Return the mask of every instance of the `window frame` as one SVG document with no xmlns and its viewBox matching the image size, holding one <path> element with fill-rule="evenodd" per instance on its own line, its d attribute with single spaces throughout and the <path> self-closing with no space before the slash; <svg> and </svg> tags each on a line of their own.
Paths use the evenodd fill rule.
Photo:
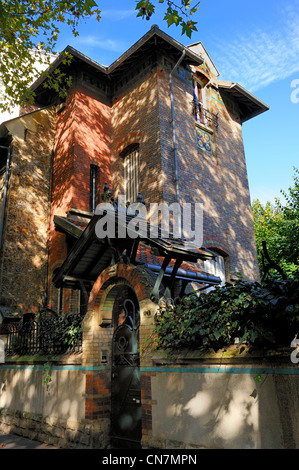
<svg viewBox="0 0 299 470">
<path fill-rule="evenodd" d="M 193 81 L 192 85 L 193 89 L 194 109 L 194 113 L 195 121 L 200 124 L 204 126 L 207 126 L 207 119 L 205 114 L 204 109 L 207 109 L 206 93 L 206 89 L 204 84 L 199 79 L 194 76 L 193 77 Z"/>
<path fill-rule="evenodd" d="M 132 144 L 126 147 L 122 153 L 123 160 L 124 194 L 127 202 L 132 203 L 136 202 L 140 187 L 140 157 L 139 144 Z"/>
<path fill-rule="evenodd" d="M 90 164 L 90 212 L 95 213 L 95 211 L 97 204 L 98 180 L 99 176 L 100 168 L 98 165 L 94 164 Z"/>
</svg>

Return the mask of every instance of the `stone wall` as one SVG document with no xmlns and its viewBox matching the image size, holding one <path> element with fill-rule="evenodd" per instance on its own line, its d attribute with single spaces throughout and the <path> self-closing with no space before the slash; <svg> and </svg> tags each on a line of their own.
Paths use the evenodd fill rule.
<svg viewBox="0 0 299 470">
<path fill-rule="evenodd" d="M 45 365 L 49 363 L 48 359 L 36 359 L 33 364 L 23 359 L 22 363 L 12 360 L 0 365 L 0 433 L 14 433 L 32 439 L 47 443 L 62 448 L 106 448 L 108 444 L 108 437 L 102 420 L 93 421 L 85 420 L 85 406 L 86 372 L 80 365 L 80 358 L 76 357 L 74 361 L 69 357 L 66 364 L 62 362 L 52 360 L 49 372 L 51 380 L 46 380 L 48 372 Z"/>
<path fill-rule="evenodd" d="M 286 358 L 255 358 L 241 357 L 236 351 L 236 357 L 223 359 L 220 353 L 217 358 L 207 357 L 203 360 L 197 353 L 191 353 L 168 360 L 156 357 L 151 367 L 146 368 L 150 383 L 147 387 L 151 394 L 147 397 L 151 407 L 152 431 L 143 435 L 143 447 L 171 449 L 295 449 L 299 447 L 298 419 L 299 413 L 299 370 Z M 228 353 L 222 352 L 222 356 Z"/>
<path fill-rule="evenodd" d="M 299 447 L 298 417 L 299 413 L 299 369 L 289 361 L 286 350 L 282 356 L 277 351 L 262 355 L 242 354 L 233 347 L 228 350 L 204 357 L 197 352 L 188 352 L 168 358 L 165 354 L 150 355 L 142 359 L 140 370 L 141 380 L 142 424 L 142 448 L 147 449 L 295 449 Z M 52 361 L 51 382 L 44 384 L 44 362 L 10 359 L 0 366 L 0 432 L 16 434 L 63 448 L 111 449 L 109 440 L 111 399 L 109 393 L 111 369 L 108 363 L 101 366 L 82 366 L 81 359 L 62 361 Z M 102 410 L 94 407 L 102 401 Z M 106 393 L 106 403 L 102 398 Z"/>
<path fill-rule="evenodd" d="M 20 313 L 25 312 L 35 311 L 41 303 L 42 297 L 46 293 L 47 283 L 48 241 L 48 228 L 50 208 L 49 197 L 50 199 L 51 164 L 54 134 L 53 109 L 49 108 L 40 111 L 34 112 L 20 118 L 9 121 L 6 125 L 8 132 L 12 136 L 11 153 L 11 162 L 3 237 L 3 247 L 1 258 L 0 288 L 1 292 L 0 304 L 11 308 Z"/>
</svg>

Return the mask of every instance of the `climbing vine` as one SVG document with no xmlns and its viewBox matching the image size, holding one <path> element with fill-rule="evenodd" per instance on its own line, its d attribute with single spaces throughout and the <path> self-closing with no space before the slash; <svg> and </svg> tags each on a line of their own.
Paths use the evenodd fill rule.
<svg viewBox="0 0 299 470">
<path fill-rule="evenodd" d="M 49 391 L 49 385 L 52 381 L 51 372 L 51 366 L 50 362 L 46 362 L 44 365 L 43 373 L 43 383 L 46 387 L 47 391 Z"/>
<path fill-rule="evenodd" d="M 299 272 L 292 278 L 286 278 L 279 276 L 269 278 L 262 283 L 251 283 L 244 281 L 239 273 L 236 280 L 221 287 L 217 287 L 209 293 L 198 296 L 195 292 L 178 300 L 172 309 L 167 308 L 157 320 L 155 328 L 157 339 L 157 348 L 171 351 L 183 349 L 212 349 L 216 350 L 233 344 L 238 337 L 240 344 L 244 343 L 266 347 L 270 345 L 280 345 L 289 346 L 290 342 L 299 330 Z"/>
<path fill-rule="evenodd" d="M 58 315 L 49 319 L 44 319 L 41 313 L 39 320 L 39 330 L 38 337 L 44 340 L 44 342 L 46 345 L 48 340 L 57 344 L 61 344 L 61 346 L 66 348 L 74 346 L 82 341 L 82 324 L 83 316 L 79 314 L 74 314 L 69 313 L 62 315 Z"/>
</svg>

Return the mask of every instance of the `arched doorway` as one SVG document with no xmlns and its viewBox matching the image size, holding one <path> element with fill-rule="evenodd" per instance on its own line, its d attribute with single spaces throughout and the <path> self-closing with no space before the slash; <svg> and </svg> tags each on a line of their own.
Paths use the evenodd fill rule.
<svg viewBox="0 0 299 470">
<path fill-rule="evenodd" d="M 140 369 L 139 340 L 139 331 L 140 321 L 139 306 L 137 298 L 132 288 L 128 285 L 122 284 L 113 288 L 110 294 L 114 299 L 112 318 L 113 323 L 112 352 L 111 385 L 111 442 L 113 446 L 120 448 L 139 448 L 142 435 L 141 417 L 142 419 L 141 404 Z"/>
</svg>

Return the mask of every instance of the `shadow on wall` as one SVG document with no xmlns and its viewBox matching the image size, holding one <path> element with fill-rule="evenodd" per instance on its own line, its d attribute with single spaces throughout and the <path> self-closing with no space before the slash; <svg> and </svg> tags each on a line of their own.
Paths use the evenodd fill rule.
<svg viewBox="0 0 299 470">
<path fill-rule="evenodd" d="M 214 104 L 215 100 L 210 99 L 210 111 L 218 115 L 218 127 L 213 129 L 212 139 L 214 143 L 212 153 L 196 147 L 196 131 L 195 121 L 192 115 L 192 86 L 175 77 L 176 92 L 175 107 L 177 126 L 178 162 L 180 194 L 182 202 L 199 202 L 203 203 L 204 218 L 203 222 L 204 232 L 204 238 L 217 238 L 226 242 L 231 248 L 231 256 L 230 260 L 232 271 L 241 271 L 245 279 L 252 280 L 259 280 L 253 223 L 242 134 L 242 127 L 238 116 L 220 104 Z M 166 104 L 168 98 L 166 88 L 163 98 Z M 185 119 L 188 112 L 190 119 Z"/>
<path fill-rule="evenodd" d="M 53 207 L 56 215 L 66 216 L 66 211 L 73 208 L 89 211 L 90 173 L 90 164 L 100 165 L 100 187 L 106 183 L 110 184 L 111 178 L 110 162 L 111 148 L 111 127 L 110 108 L 99 101 L 89 93 L 75 88 L 70 94 L 65 106 L 58 115 L 56 121 L 57 130 L 56 135 L 53 180 Z"/>
<path fill-rule="evenodd" d="M 79 421 L 85 417 L 85 400 L 83 396 L 85 389 L 85 376 L 81 372 L 62 370 L 53 370 L 47 371 L 51 380 L 45 381 L 44 368 L 41 366 L 35 368 L 25 369 L 19 368 L 18 370 L 9 368 L 1 370 L 0 403 L 0 409 L 7 409 L 12 412 L 17 411 L 27 412 L 33 415 L 41 415 L 62 420 Z"/>
<path fill-rule="evenodd" d="M 139 160 L 140 164 L 139 173 L 139 189 L 147 206 L 151 203 L 156 202 L 160 202 L 162 198 L 162 188 L 161 157 L 159 127 L 159 116 L 156 73 L 154 72 L 141 83 L 137 83 L 135 87 L 129 91 L 123 96 L 117 99 L 112 108 L 112 131 L 113 135 L 112 152 L 112 172 L 113 176 L 112 187 L 116 195 L 124 194 L 124 172 L 123 159 L 121 155 L 125 147 L 133 143 L 139 143 Z"/>
<path fill-rule="evenodd" d="M 153 406 L 153 437 L 160 440 L 177 441 L 209 449 L 253 449 L 266 448 L 277 449 L 283 447 L 282 428 L 280 411 L 277 403 L 276 386 L 272 375 L 262 376 L 262 382 L 256 382 L 254 373 L 250 374 L 210 373 L 158 373 L 153 379 L 153 399 L 157 401 L 157 405 Z"/>
<path fill-rule="evenodd" d="M 46 287 L 48 251 L 47 247 L 48 235 L 50 176 L 51 158 L 53 138 L 53 109 L 33 113 L 8 123 L 8 128 L 12 136 L 12 153 L 3 241 L 0 284 L 2 305 L 12 307 L 21 313 L 27 311 L 34 311 L 41 302 L 41 297 L 45 292 Z M 22 127 L 22 132 L 20 135 L 20 127 Z M 19 124 L 14 126 L 15 121 Z"/>
<path fill-rule="evenodd" d="M 110 163 L 111 147 L 111 127 L 110 108 L 102 103 L 89 92 L 76 88 L 71 90 L 65 105 L 61 108 L 56 117 L 56 125 L 55 148 L 53 166 L 52 201 L 50 230 L 49 283 L 49 297 L 54 305 L 58 302 L 58 292 L 51 283 L 53 271 L 63 263 L 67 255 L 66 238 L 64 234 L 55 231 L 54 216 L 66 217 L 69 210 L 74 209 L 90 212 L 90 177 L 91 165 L 99 166 L 99 174 L 96 186 L 97 192 L 96 204 L 100 202 L 100 195 L 105 182 L 110 183 L 111 177 Z"/>
</svg>

